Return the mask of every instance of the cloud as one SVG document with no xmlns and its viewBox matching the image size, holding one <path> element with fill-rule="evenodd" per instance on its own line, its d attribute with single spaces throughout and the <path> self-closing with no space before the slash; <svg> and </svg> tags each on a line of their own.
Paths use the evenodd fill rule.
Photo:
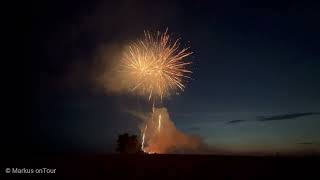
<svg viewBox="0 0 320 180">
<path fill-rule="evenodd" d="M 190 127 L 189 130 L 193 131 L 197 131 L 201 129 L 201 128 L 197 126 L 192 126 L 194 127 Z"/>
<path fill-rule="evenodd" d="M 316 141 L 317 142 L 307 141 L 305 142 L 299 142 L 296 144 L 303 145 L 309 145 L 320 146 L 320 143 Z"/>
<path fill-rule="evenodd" d="M 300 142 L 296 144 L 305 145 L 313 145 L 315 143 L 311 142 Z"/>
<path fill-rule="evenodd" d="M 307 112 L 303 113 L 299 113 L 283 114 L 278 115 L 264 116 L 260 116 L 255 120 L 251 120 L 254 121 L 265 121 L 282 120 L 286 120 L 293 119 L 305 116 L 318 115 L 320 115 L 320 113 L 318 112 Z M 237 120 L 231 120 L 226 122 L 226 124 L 230 124 L 246 122 L 250 120 L 235 119 Z"/>
<path fill-rule="evenodd" d="M 266 121 L 281 120 L 285 120 L 297 118 L 305 116 L 318 115 L 320 114 L 320 113 L 314 112 L 307 112 L 303 113 L 297 113 L 285 114 L 269 116 L 264 116 L 259 118 L 258 121 Z"/>
<path fill-rule="evenodd" d="M 248 120 L 232 120 L 225 122 L 228 124 L 239 123 L 247 121 Z"/>
</svg>

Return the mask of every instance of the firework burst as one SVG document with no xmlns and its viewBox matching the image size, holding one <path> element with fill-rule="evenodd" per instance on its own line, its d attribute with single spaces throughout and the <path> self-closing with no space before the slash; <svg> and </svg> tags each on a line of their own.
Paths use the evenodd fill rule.
<svg viewBox="0 0 320 180">
<path fill-rule="evenodd" d="M 179 90 L 183 91 L 185 87 L 184 82 L 185 78 L 190 78 L 187 74 L 193 73 L 187 69 L 187 65 L 191 64 L 191 62 L 187 62 L 183 59 L 193 53 L 189 52 L 189 48 L 180 48 L 179 39 L 175 40 L 171 40 L 167 30 L 163 33 L 158 32 L 154 35 L 147 31 L 144 32 L 144 38 L 129 45 L 124 52 L 121 64 L 121 71 L 127 79 L 130 91 L 133 91 L 140 95 L 147 97 L 149 100 L 162 98 L 170 95 L 170 93 L 175 92 Z"/>
</svg>

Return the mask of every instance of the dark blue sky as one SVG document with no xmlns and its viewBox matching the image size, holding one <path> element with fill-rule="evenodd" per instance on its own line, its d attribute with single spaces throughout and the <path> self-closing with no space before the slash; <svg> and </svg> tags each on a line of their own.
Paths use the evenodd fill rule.
<svg viewBox="0 0 320 180">
<path fill-rule="evenodd" d="M 290 151 L 319 151 L 320 147 L 320 69 L 320 52 L 319 48 L 320 36 L 320 27 L 318 21 L 320 17 L 318 4 L 305 2 L 270 2 L 224 1 L 223 3 L 215 1 L 180 1 L 145 2 L 123 1 L 109 2 L 47 1 L 42 4 L 34 5 L 30 32 L 25 40 L 26 50 L 30 52 L 32 61 L 26 64 L 26 86 L 27 90 L 26 106 L 31 124 L 29 132 L 31 136 L 28 142 L 32 144 L 31 150 L 44 151 L 101 151 L 112 152 L 117 134 L 125 132 L 136 133 L 139 122 L 123 111 L 132 108 L 145 111 L 147 106 L 144 100 L 134 97 L 106 94 L 96 88 L 90 80 L 91 74 L 95 67 L 97 52 L 102 47 L 117 44 L 122 44 L 140 37 L 144 30 L 164 30 L 168 27 L 171 34 L 175 37 L 181 37 L 183 43 L 190 45 L 194 54 L 188 59 L 192 61 L 193 80 L 188 83 L 185 92 L 164 102 L 173 120 L 179 129 L 189 133 L 200 134 L 209 145 L 241 152 Z"/>
</svg>

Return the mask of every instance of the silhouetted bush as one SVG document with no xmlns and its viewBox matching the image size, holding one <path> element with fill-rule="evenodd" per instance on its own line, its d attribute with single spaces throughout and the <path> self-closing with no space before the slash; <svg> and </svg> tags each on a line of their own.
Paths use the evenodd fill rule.
<svg viewBox="0 0 320 180">
<path fill-rule="evenodd" d="M 135 135 L 129 135 L 128 133 L 124 133 L 124 134 L 119 135 L 117 141 L 117 147 L 116 151 L 120 153 L 125 154 L 141 153 L 141 146 L 137 136 Z"/>
</svg>

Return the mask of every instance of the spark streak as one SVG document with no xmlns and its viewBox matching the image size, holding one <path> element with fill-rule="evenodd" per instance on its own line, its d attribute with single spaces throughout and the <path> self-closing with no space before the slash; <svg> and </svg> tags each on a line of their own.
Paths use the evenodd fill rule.
<svg viewBox="0 0 320 180">
<path fill-rule="evenodd" d="M 158 122 L 159 120 L 158 125 L 159 123 L 158 127 L 158 131 L 160 132 L 161 126 L 161 114 L 159 114 L 159 118 Z"/>
<path fill-rule="evenodd" d="M 143 134 L 141 146 L 141 150 L 144 151 L 145 135 L 145 133 L 147 129 L 147 125 L 146 124 Z"/>
</svg>

